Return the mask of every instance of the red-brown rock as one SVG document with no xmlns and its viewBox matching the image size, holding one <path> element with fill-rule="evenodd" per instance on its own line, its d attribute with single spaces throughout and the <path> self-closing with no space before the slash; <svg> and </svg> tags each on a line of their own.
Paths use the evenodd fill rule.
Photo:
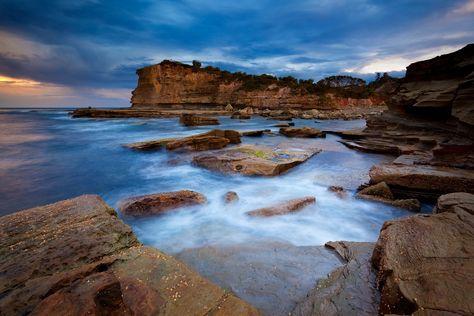
<svg viewBox="0 0 474 316">
<path fill-rule="evenodd" d="M 188 190 L 182 190 L 180 191 L 168 192 L 132 197 L 120 202 L 120 210 L 123 215 L 128 216 L 138 217 L 154 215 L 158 215 L 173 209 L 189 206 L 203 204 L 208 200 L 200 193 Z"/>
<path fill-rule="evenodd" d="M 262 208 L 247 212 L 248 215 L 256 217 L 268 217 L 272 216 L 283 215 L 300 211 L 305 207 L 316 202 L 316 197 L 307 196 L 309 197 L 304 197 L 290 200 L 285 202 L 280 203 L 274 206 Z"/>
<path fill-rule="evenodd" d="M 299 128 L 293 127 L 282 127 L 284 128 L 280 128 L 279 132 L 284 135 L 288 137 L 299 137 L 308 138 L 325 137 L 325 133 L 324 133 L 317 129 L 309 127 L 303 127 Z"/>
</svg>

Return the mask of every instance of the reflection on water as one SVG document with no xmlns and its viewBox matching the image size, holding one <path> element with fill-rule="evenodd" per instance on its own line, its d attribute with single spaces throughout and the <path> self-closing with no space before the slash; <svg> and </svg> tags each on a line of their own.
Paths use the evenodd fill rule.
<svg viewBox="0 0 474 316">
<path fill-rule="evenodd" d="M 197 127 L 189 128 L 180 126 L 177 119 L 118 119 L 112 120 L 70 119 L 65 111 L 25 111 L 11 110 L 0 112 L 0 175 L 2 184 L 0 188 L 0 214 L 7 214 L 17 210 L 48 203 L 86 193 L 100 194 L 111 206 L 117 206 L 120 199 L 134 195 L 183 189 L 197 190 L 207 196 L 209 203 L 202 207 L 185 208 L 159 217 L 129 221 L 142 242 L 170 252 L 178 251 L 184 248 L 213 244 L 227 244 L 261 240 L 276 240 L 301 245 L 318 245 L 330 240 L 375 240 L 384 220 L 406 215 L 405 211 L 374 203 L 356 200 L 351 197 L 342 200 L 326 190 L 328 185 L 341 185 L 352 192 L 367 179 L 367 172 L 373 164 L 392 158 L 353 151 L 337 142 L 338 137 L 330 135 L 325 139 L 290 139 L 280 136 L 266 136 L 262 138 L 243 138 L 244 143 L 272 145 L 290 141 L 296 145 L 314 145 L 324 151 L 282 176 L 274 178 L 263 178 L 223 175 L 191 166 L 188 155 L 167 152 L 141 153 L 122 148 L 122 144 L 150 139 L 183 136 L 205 131 L 215 127 Z M 280 201 L 307 195 L 316 195 L 317 202 L 300 213 L 271 218 L 248 218 L 244 212 Z M 277 132 L 276 122 L 260 118 L 242 121 L 220 118 L 221 128 L 247 130 L 269 128 Z M 295 120 L 296 126 L 312 126 L 325 130 L 338 130 L 364 127 L 364 121 L 325 121 Z M 239 203 L 225 206 L 222 196 L 229 190 L 236 191 L 240 197 Z"/>
</svg>

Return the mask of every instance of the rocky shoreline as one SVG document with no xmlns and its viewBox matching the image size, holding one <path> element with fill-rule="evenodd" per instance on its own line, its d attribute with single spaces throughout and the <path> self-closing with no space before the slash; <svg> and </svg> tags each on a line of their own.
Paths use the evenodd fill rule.
<svg viewBox="0 0 474 316">
<path fill-rule="evenodd" d="M 141 244 L 132 231 L 99 196 L 87 195 L 3 216 L 0 221 L 0 315 L 32 314 L 37 315 L 105 315 L 316 315 L 439 314 L 474 315 L 474 146 L 473 139 L 474 45 L 469 45 L 457 52 L 410 65 L 405 78 L 400 81 L 388 101 L 388 110 L 379 116 L 371 113 L 364 130 L 331 132 L 341 137 L 341 143 L 355 150 L 394 155 L 395 159 L 391 162 L 373 166 L 369 173 L 370 182 L 358 189 L 357 197 L 387 204 L 417 212 L 423 200 L 437 203 L 431 214 L 417 214 L 385 222 L 376 242 L 328 241 L 325 246 L 301 247 L 273 242 L 187 249 L 173 257 Z M 315 138 L 324 137 L 328 132 L 300 126 L 292 127 L 284 125 L 279 132 L 289 141 L 275 146 L 241 144 L 241 137 L 269 137 L 266 131 L 253 131 L 215 130 L 182 138 L 164 139 L 128 144 L 128 148 L 139 151 L 165 150 L 192 153 L 191 164 L 219 173 L 258 177 L 278 176 L 321 152 L 316 146 L 297 147 L 294 137 Z M 230 115 L 242 120 L 255 115 L 289 121 L 296 117 L 314 119 L 323 113 L 315 109 L 275 109 L 281 98 L 268 110 L 260 105 L 234 109 L 231 105 L 217 110 L 151 109 L 137 101 L 160 98 L 165 102 L 174 94 L 156 95 L 156 91 L 145 89 L 152 75 L 161 76 L 161 65 L 139 70 L 141 81 L 134 94 L 134 108 L 118 110 L 80 109 L 71 114 L 75 117 L 180 117 L 184 126 L 219 125 L 218 120 L 206 116 Z M 183 190 L 131 197 L 120 203 L 121 214 L 125 217 L 158 216 L 190 205 L 205 207 L 207 198 L 198 192 Z M 275 216 L 290 216 L 318 200 L 318 196 L 305 196 L 246 212 L 248 216 L 262 221 Z M 212 74 L 184 66 L 184 75 L 207 76 L 203 86 L 216 87 Z M 342 199 L 348 194 L 343 188 L 333 186 L 328 189 Z M 230 192 L 221 198 L 229 202 L 239 199 L 236 192 Z M 207 94 L 195 96 L 203 103 L 208 102 Z M 241 98 L 243 92 L 235 87 L 233 97 Z M 172 92 L 175 84 L 167 82 Z M 165 62 L 166 67 L 176 67 Z"/>
</svg>

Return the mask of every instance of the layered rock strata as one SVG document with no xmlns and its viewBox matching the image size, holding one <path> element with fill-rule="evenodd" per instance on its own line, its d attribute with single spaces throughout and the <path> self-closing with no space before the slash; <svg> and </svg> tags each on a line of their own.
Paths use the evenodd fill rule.
<svg viewBox="0 0 474 316">
<path fill-rule="evenodd" d="M 84 195 L 76 198 L 38 207 L 2 217 L 0 222 L 0 310 L 2 315 L 154 315 L 259 315 L 256 309 L 198 275 L 180 262 L 158 250 L 141 245 L 129 227 L 119 219 L 114 211 L 96 195 Z"/>
</svg>

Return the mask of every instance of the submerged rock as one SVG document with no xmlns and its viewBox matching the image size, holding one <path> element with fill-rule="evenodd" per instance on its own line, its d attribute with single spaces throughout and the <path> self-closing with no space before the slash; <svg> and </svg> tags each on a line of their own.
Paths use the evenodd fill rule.
<svg viewBox="0 0 474 316">
<path fill-rule="evenodd" d="M 250 242 L 245 244 L 230 246 L 218 246 L 189 249 L 180 252 L 176 257 L 188 264 L 201 274 L 217 284 L 230 291 L 259 309 L 264 315 L 275 316 L 287 316 L 294 308 L 297 303 L 303 299 L 319 279 L 326 277 L 327 273 L 340 266 L 341 262 L 335 254 L 321 246 L 296 246 L 288 244 L 265 242 Z"/>
<path fill-rule="evenodd" d="M 307 295 L 304 299 L 299 302 L 291 314 L 300 316 L 313 315 L 377 315 L 377 311 L 379 302 L 379 295 L 376 286 L 376 276 L 371 267 L 370 261 L 374 245 L 373 243 L 339 241 L 326 243 L 326 247 L 333 249 L 341 258 L 346 263 L 341 267 L 339 267 L 333 271 L 325 278 L 320 279 L 314 288 Z"/>
<path fill-rule="evenodd" d="M 211 153 L 207 153 L 198 155 L 193 158 L 193 164 L 212 170 L 227 173 L 238 173 L 250 176 L 276 176 L 304 162 L 314 155 L 321 151 L 315 148 L 299 149 L 286 148 L 286 145 L 274 148 L 271 147 L 246 145 L 223 150 Z"/>
<path fill-rule="evenodd" d="M 228 191 L 224 196 L 224 200 L 226 204 L 234 203 L 238 201 L 239 199 L 239 197 L 237 193 L 233 191 Z"/>
<path fill-rule="evenodd" d="M 259 130 L 249 131 L 245 131 L 241 132 L 241 136 L 250 137 L 259 137 L 263 136 L 264 133 L 271 133 L 271 130 L 267 129 L 263 130 Z"/>
<path fill-rule="evenodd" d="M 87 195 L 1 217 L 0 224 L 0 300 L 1 315 L 155 315 L 203 315 L 218 311 L 225 315 L 258 315 L 257 311 L 251 306 L 203 278 L 177 260 L 157 250 L 141 245 L 129 227 L 119 219 L 114 211 L 97 196 Z"/>
<path fill-rule="evenodd" d="M 210 117 L 198 116 L 191 114 L 182 114 L 180 117 L 180 123 L 185 126 L 196 126 L 215 125 L 219 125 L 219 122 L 217 118 Z"/>
<path fill-rule="evenodd" d="M 451 203 L 451 208 L 442 213 L 433 215 L 419 215 L 386 222 L 383 226 L 372 257 L 372 264 L 378 271 L 377 280 L 381 293 L 380 314 L 446 314 L 469 315 L 474 314 L 474 302 L 472 294 L 474 290 L 474 216 Z"/>
<path fill-rule="evenodd" d="M 305 197 L 294 199 L 280 203 L 274 206 L 262 208 L 247 212 L 246 214 L 251 216 L 260 217 L 268 217 L 272 216 L 283 215 L 300 211 L 305 207 L 316 202 L 316 198 L 311 196 L 307 196 L 309 197 Z"/>
<path fill-rule="evenodd" d="M 384 182 L 380 182 L 380 183 L 366 187 L 357 193 L 357 197 L 368 200 L 389 204 L 393 206 L 406 209 L 415 212 L 419 212 L 421 208 L 420 202 L 416 199 L 395 199 L 393 194 L 388 185 Z"/>
<path fill-rule="evenodd" d="M 168 192 L 146 195 L 128 198 L 120 202 L 119 209 L 123 215 L 128 216 L 138 217 L 162 214 L 167 211 L 182 207 L 203 204 L 207 201 L 204 195 L 200 194 L 200 193 L 188 190 L 182 190 L 180 191 Z"/>
<path fill-rule="evenodd" d="M 158 150 L 164 147 L 168 150 L 181 150 L 202 151 L 220 149 L 227 146 L 229 144 L 237 144 L 241 142 L 239 132 L 232 130 L 222 130 L 216 129 L 208 132 L 190 136 L 179 138 L 171 138 L 134 143 L 126 145 L 125 146 L 132 149 L 137 150 L 145 151 Z"/>
<path fill-rule="evenodd" d="M 343 187 L 339 186 L 329 186 L 328 189 L 328 191 L 335 193 L 339 198 L 343 198 L 347 197 L 347 193 L 345 189 Z"/>
<path fill-rule="evenodd" d="M 308 127 L 294 128 L 296 127 L 282 127 L 284 128 L 280 128 L 279 132 L 284 135 L 288 137 L 301 137 L 308 138 L 325 137 L 325 134 L 319 130 L 314 128 Z"/>
</svg>

